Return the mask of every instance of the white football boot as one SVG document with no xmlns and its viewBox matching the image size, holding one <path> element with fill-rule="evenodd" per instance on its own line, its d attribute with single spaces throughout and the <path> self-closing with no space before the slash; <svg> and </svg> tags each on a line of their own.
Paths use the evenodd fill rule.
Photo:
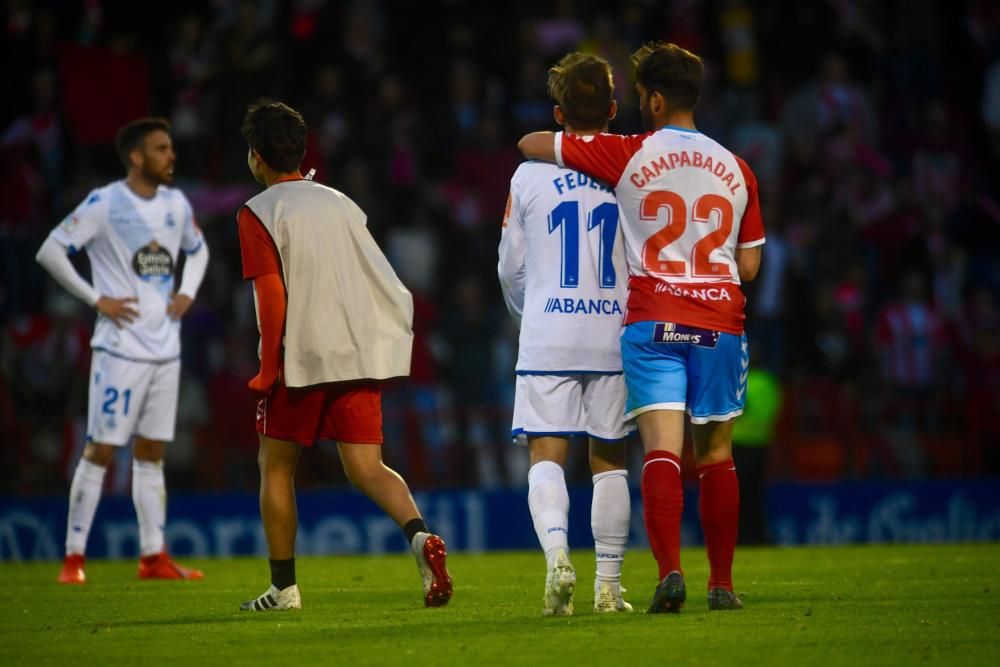
<svg viewBox="0 0 1000 667">
<path fill-rule="evenodd" d="M 554 565 L 548 572 L 546 578 L 545 590 L 543 598 L 543 616 L 568 616 L 573 614 L 573 602 L 572 598 L 576 581 L 575 570 L 564 549 L 559 549 Z"/>
<path fill-rule="evenodd" d="M 605 581 L 595 581 L 594 611 L 598 613 L 631 612 L 634 611 L 632 605 L 625 601 L 622 596 L 624 589 L 617 584 Z"/>
<path fill-rule="evenodd" d="M 294 609 L 301 609 L 301 598 L 297 585 L 292 585 L 280 591 L 272 584 L 265 593 L 240 605 L 240 609 L 246 611 L 280 611 Z"/>
</svg>

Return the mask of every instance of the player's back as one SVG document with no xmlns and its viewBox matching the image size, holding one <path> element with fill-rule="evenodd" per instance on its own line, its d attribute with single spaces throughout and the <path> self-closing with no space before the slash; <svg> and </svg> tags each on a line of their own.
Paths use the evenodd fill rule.
<svg viewBox="0 0 1000 667">
<path fill-rule="evenodd" d="M 381 379 L 409 374 L 413 309 L 411 293 L 403 286 L 366 227 L 366 215 L 350 198 L 333 188 L 305 179 L 277 182 L 245 203 L 270 236 L 280 260 L 287 299 L 284 345 L 284 360 L 287 386 L 294 387 L 366 378 Z"/>
<path fill-rule="evenodd" d="M 630 268 L 635 277 L 630 284 L 636 295 L 630 302 L 629 322 L 644 319 L 663 319 L 737 333 L 742 329 L 744 298 L 741 291 L 735 256 L 738 243 L 750 238 L 754 242 L 763 237 L 744 225 L 744 217 L 756 185 L 746 164 L 717 142 L 701 133 L 665 128 L 648 136 L 625 169 L 619 189 L 626 222 L 623 226 Z"/>
<path fill-rule="evenodd" d="M 622 229 L 630 277 L 627 323 L 648 320 L 669 321 L 733 333 L 742 333 L 744 301 L 736 264 L 736 250 L 764 243 L 755 179 L 747 164 L 716 141 L 696 131 L 668 126 L 647 134 L 630 136 L 600 135 L 588 143 L 572 137 L 562 137 L 560 149 L 565 163 L 613 181 L 623 218 Z"/>
<path fill-rule="evenodd" d="M 584 174 L 542 162 L 527 162 L 519 166 L 511 181 L 511 200 L 500 250 L 500 279 L 523 268 L 523 287 L 504 284 L 506 298 L 523 299 L 517 370 L 522 373 L 580 371 L 617 372 L 621 370 L 619 338 L 627 286 L 617 203 L 609 187 Z M 523 295 L 510 294 L 523 288 Z"/>
</svg>

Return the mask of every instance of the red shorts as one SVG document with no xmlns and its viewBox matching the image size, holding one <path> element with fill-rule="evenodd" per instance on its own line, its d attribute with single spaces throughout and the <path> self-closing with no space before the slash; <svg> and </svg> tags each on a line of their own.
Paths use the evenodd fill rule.
<svg viewBox="0 0 1000 667">
<path fill-rule="evenodd" d="M 257 402 L 256 431 L 274 439 L 293 441 L 301 445 L 310 446 L 318 439 L 327 439 L 350 443 L 379 445 L 383 443 L 381 400 L 381 386 L 374 381 L 332 383 L 300 388 L 288 388 L 280 383 Z"/>
</svg>

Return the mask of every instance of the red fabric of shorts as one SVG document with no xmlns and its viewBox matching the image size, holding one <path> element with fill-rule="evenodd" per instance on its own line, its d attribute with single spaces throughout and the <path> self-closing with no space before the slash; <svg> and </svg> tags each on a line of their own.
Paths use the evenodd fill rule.
<svg viewBox="0 0 1000 667">
<path fill-rule="evenodd" d="M 347 443 L 370 444 L 382 444 L 381 386 L 375 382 L 339 382 L 300 388 L 287 388 L 281 383 L 258 401 L 256 427 L 258 432 L 272 438 L 293 441 L 304 446 L 312 446 L 316 439 L 328 439 Z"/>
</svg>

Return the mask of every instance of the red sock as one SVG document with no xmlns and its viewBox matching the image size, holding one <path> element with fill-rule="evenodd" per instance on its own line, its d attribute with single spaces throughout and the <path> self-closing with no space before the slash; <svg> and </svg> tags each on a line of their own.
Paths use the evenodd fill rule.
<svg viewBox="0 0 1000 667">
<path fill-rule="evenodd" d="M 680 529 L 683 506 L 683 494 L 680 470 L 681 462 L 679 457 L 667 451 L 655 450 L 646 454 L 642 473 L 641 488 L 644 513 L 644 521 L 649 541 L 655 558 L 659 567 L 659 576 L 661 580 L 672 571 L 681 571 L 680 558 Z"/>
<path fill-rule="evenodd" d="M 710 567 L 709 589 L 720 587 L 732 592 L 732 566 L 737 539 L 739 508 L 739 485 L 732 458 L 716 463 L 701 465 L 697 467 L 700 478 L 700 513 Z"/>
</svg>

